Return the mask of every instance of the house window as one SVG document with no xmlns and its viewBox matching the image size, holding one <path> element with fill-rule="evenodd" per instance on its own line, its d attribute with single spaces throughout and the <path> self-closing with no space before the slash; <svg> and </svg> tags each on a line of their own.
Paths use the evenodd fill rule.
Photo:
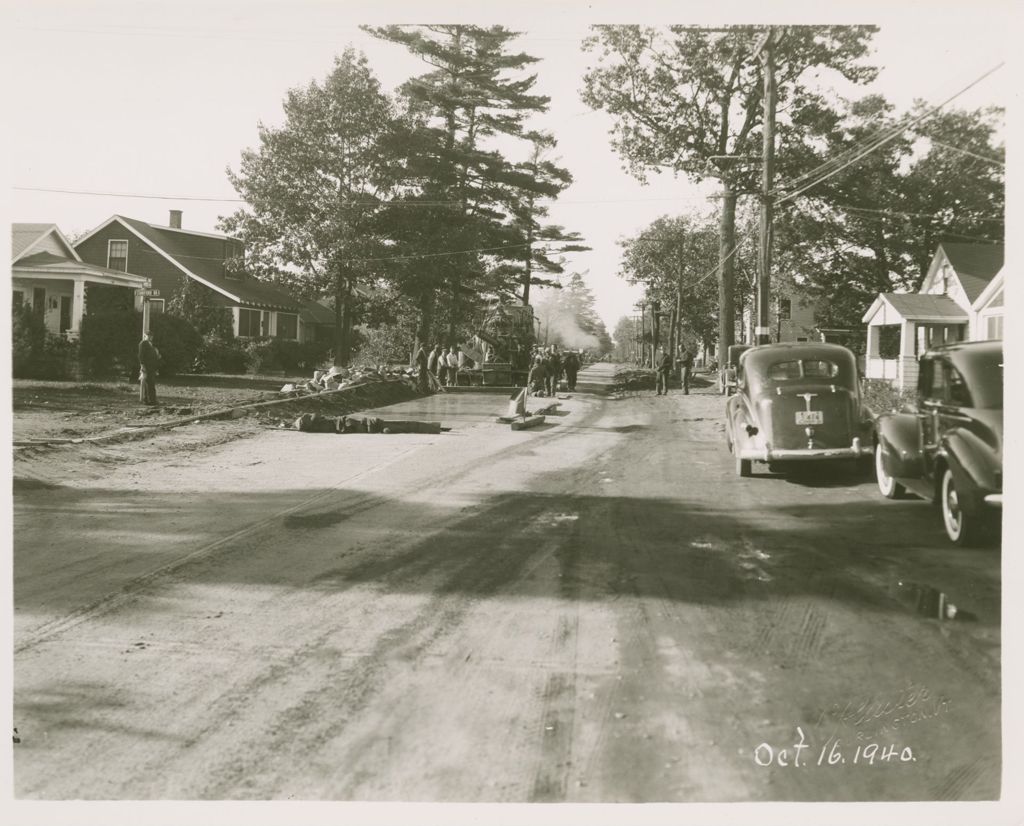
<svg viewBox="0 0 1024 826">
<path fill-rule="evenodd" d="M 128 244 L 128 240 L 108 240 L 107 268 L 109 269 L 127 272 L 127 264 Z"/>
<path fill-rule="evenodd" d="M 285 339 L 296 340 L 298 331 L 298 316 L 293 314 L 277 313 L 277 324 L 276 331 L 277 337 Z"/>
<path fill-rule="evenodd" d="M 238 336 L 243 337 L 265 337 L 269 335 L 269 328 L 270 312 L 240 308 L 239 315 Z"/>
<path fill-rule="evenodd" d="M 148 301 L 151 315 L 158 314 L 163 314 L 165 310 L 165 299 L 149 299 Z"/>
<path fill-rule="evenodd" d="M 787 298 L 779 298 L 779 304 L 778 315 L 779 319 L 791 319 L 791 299 Z"/>
<path fill-rule="evenodd" d="M 225 277 L 234 280 L 244 280 L 244 249 L 240 244 L 229 242 L 224 247 L 225 259 L 223 267 Z"/>
<path fill-rule="evenodd" d="M 12 294 L 12 306 L 15 308 L 19 308 L 23 305 L 24 301 L 24 295 L 23 291 L 19 290 L 14 290 Z"/>
<path fill-rule="evenodd" d="M 45 288 L 37 288 L 39 287 L 33 289 L 33 297 L 32 308 L 34 313 L 40 316 L 44 316 L 46 311 L 45 303 L 46 299 L 46 292 Z"/>
<path fill-rule="evenodd" d="M 901 325 L 896 324 L 894 325 L 885 325 L 879 326 L 878 353 L 878 357 L 882 359 L 895 359 L 900 356 L 901 334 Z"/>
</svg>

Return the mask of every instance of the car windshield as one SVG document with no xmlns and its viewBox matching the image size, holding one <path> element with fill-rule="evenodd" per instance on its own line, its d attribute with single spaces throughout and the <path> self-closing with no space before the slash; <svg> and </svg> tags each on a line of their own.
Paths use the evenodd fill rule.
<svg viewBox="0 0 1024 826">
<path fill-rule="evenodd" d="M 832 378 L 838 374 L 838 366 L 831 361 L 812 359 L 781 362 L 775 363 L 768 368 L 767 379 L 774 381 L 795 380 L 803 378 Z"/>
</svg>

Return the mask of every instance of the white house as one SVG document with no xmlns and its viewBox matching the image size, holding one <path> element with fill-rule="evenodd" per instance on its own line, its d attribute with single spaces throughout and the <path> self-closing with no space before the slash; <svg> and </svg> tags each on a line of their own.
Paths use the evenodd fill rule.
<svg viewBox="0 0 1024 826">
<path fill-rule="evenodd" d="M 14 223 L 12 227 L 12 301 L 14 306 L 28 305 L 43 318 L 48 333 L 74 339 L 79 337 L 82 318 L 85 313 L 86 285 L 95 284 L 127 288 L 134 291 L 134 305 L 141 310 L 145 292 L 151 286 L 148 278 L 84 262 L 55 224 L 31 223 Z"/>
<path fill-rule="evenodd" d="M 1003 319 L 1004 250 L 1001 244 L 943 243 L 938 248 L 918 293 L 880 293 L 862 319 L 867 326 L 866 378 L 890 379 L 900 389 L 911 387 L 917 382 L 917 358 L 932 346 L 956 341 L 1002 339 Z"/>
</svg>

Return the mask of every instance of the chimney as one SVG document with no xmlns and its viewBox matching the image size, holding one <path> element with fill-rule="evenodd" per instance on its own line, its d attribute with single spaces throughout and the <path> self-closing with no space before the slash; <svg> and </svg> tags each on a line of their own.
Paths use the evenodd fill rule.
<svg viewBox="0 0 1024 826">
<path fill-rule="evenodd" d="M 169 210 L 169 227 L 172 228 L 181 229 L 182 211 L 180 210 Z"/>
</svg>

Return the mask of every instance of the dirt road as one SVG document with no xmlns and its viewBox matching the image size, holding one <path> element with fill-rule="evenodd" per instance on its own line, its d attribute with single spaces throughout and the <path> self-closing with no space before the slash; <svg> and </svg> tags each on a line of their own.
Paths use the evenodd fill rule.
<svg viewBox="0 0 1024 826">
<path fill-rule="evenodd" d="M 342 436 L 266 431 L 190 454 L 117 465 L 57 486 L 15 483 L 15 500 L 15 793 L 20 798 L 413 800 L 418 801 L 666 801 L 990 799 L 1000 794 L 999 550 L 951 550 L 927 504 L 882 501 L 869 481 L 844 474 L 737 479 L 721 439 L 721 396 L 674 395 L 574 396 L 540 429 L 514 432 L 492 420 L 507 407 L 503 396 L 443 396 L 393 406 L 385 415 L 440 419 L 453 430 L 439 435 Z M 933 591 L 938 588 L 961 610 L 954 622 L 921 616 Z"/>
</svg>

